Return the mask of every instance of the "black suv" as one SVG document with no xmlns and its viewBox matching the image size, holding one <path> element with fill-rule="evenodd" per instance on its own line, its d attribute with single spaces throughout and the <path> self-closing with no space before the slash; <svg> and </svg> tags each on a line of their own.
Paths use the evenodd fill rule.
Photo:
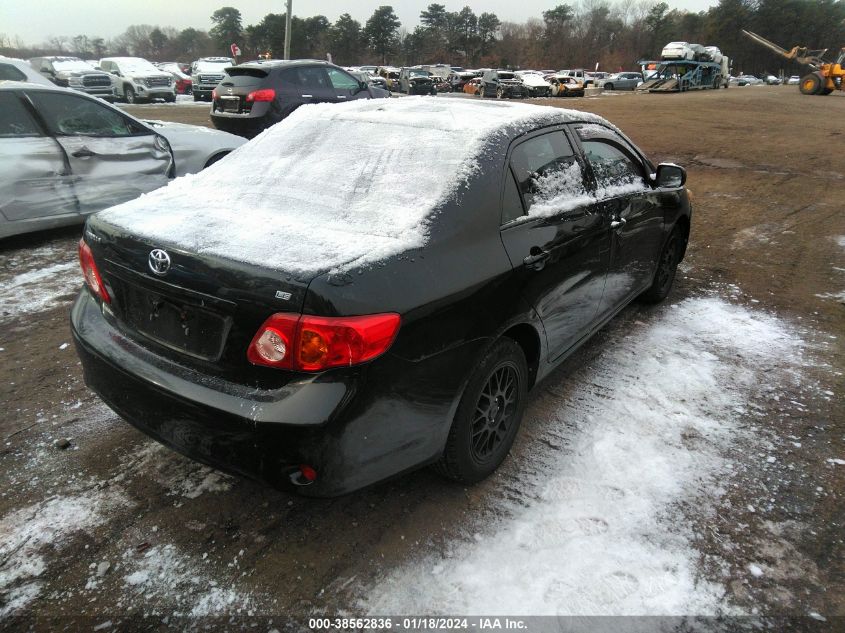
<svg viewBox="0 0 845 633">
<path fill-rule="evenodd" d="M 482 86 L 481 97 L 509 98 L 523 98 L 527 96 L 527 90 L 525 86 L 513 72 L 504 70 L 489 70 L 484 73 L 482 80 Z"/>
<path fill-rule="evenodd" d="M 211 121 L 216 128 L 250 138 L 283 119 L 302 104 L 325 102 L 341 103 L 348 100 L 390 97 L 389 92 L 360 80 L 338 66 L 319 60 L 297 60 L 285 61 L 271 60 L 249 62 L 226 69 L 226 74 L 212 95 Z"/>
</svg>

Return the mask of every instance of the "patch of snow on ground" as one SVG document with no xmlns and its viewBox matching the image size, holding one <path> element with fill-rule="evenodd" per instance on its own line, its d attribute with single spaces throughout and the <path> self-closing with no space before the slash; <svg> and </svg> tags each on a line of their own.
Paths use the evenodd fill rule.
<svg viewBox="0 0 845 633">
<path fill-rule="evenodd" d="M 194 617 L 234 614 L 251 615 L 255 602 L 252 596 L 236 591 L 228 581 L 221 586 L 199 568 L 200 562 L 195 563 L 173 544 L 151 547 L 142 554 L 138 554 L 132 549 L 126 551 L 123 556 L 125 566 L 134 570 L 123 577 L 128 592 L 133 595 L 132 603 L 137 604 L 137 598 L 133 597 L 139 593 L 151 608 L 151 613 L 158 613 L 156 605 L 161 604 L 163 610 L 177 616 L 188 615 Z"/>
<path fill-rule="evenodd" d="M 43 585 L 38 579 L 47 568 L 47 547 L 54 552 L 61 549 L 72 535 L 105 523 L 108 515 L 112 510 L 127 503 L 121 493 L 113 491 L 95 491 L 73 496 L 55 497 L 12 512 L 0 519 L 0 560 L 2 564 L 0 568 L 0 618 L 10 615 L 25 607 L 38 596 Z"/>
<path fill-rule="evenodd" d="M 59 303 L 70 303 L 72 297 L 82 284 L 82 278 L 77 262 L 60 263 L 19 273 L 4 283 L 0 292 L 0 321 L 14 318 L 29 313 L 39 312 Z"/>
<path fill-rule="evenodd" d="M 430 555 L 394 571 L 367 592 L 358 605 L 367 614 L 416 614 L 648 615 L 713 614 L 725 610 L 723 587 L 700 576 L 693 536 L 678 507 L 679 503 L 707 504 L 728 466 L 725 451 L 740 439 L 753 441 L 753 434 L 744 433 L 739 411 L 778 374 L 778 368 L 800 360 L 800 339 L 776 318 L 715 298 L 695 298 L 664 309 L 651 325 L 641 325 L 603 354 L 556 416 L 567 425 L 554 431 L 568 436 L 565 450 L 530 448 L 532 459 L 545 466 L 538 498 L 519 505 L 487 532 L 455 545 L 444 555 Z"/>
</svg>

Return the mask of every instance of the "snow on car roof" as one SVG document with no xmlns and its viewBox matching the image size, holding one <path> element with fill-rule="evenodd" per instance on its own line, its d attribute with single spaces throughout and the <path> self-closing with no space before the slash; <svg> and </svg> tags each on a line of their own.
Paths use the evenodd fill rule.
<svg viewBox="0 0 845 633">
<path fill-rule="evenodd" d="M 201 173 L 176 179 L 165 187 L 97 214 L 99 220 L 162 246 L 180 247 L 192 252 L 240 261 L 301 276 L 360 268 L 426 244 L 431 215 L 453 196 L 478 166 L 478 158 L 488 140 L 505 127 L 523 127 L 572 121 L 604 121 L 596 115 L 557 108 L 498 102 L 481 103 L 408 97 L 394 100 L 364 100 L 341 104 L 303 105 L 290 116 Z"/>
</svg>

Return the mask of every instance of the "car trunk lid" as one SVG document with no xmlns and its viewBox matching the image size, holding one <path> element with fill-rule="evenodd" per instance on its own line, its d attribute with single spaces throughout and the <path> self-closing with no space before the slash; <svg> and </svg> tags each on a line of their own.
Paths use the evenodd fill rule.
<svg viewBox="0 0 845 633">
<path fill-rule="evenodd" d="M 85 239 L 92 249 L 112 301 L 107 308 L 109 315 L 125 331 L 138 340 L 182 362 L 200 364 L 205 370 L 214 365 L 219 372 L 237 374 L 247 368 L 246 351 L 254 334 L 269 315 L 276 312 L 300 313 L 311 278 L 291 274 L 221 257 L 191 253 L 167 243 L 137 235 L 130 236 L 108 225 L 99 223 L 94 215 L 86 226 Z"/>
</svg>

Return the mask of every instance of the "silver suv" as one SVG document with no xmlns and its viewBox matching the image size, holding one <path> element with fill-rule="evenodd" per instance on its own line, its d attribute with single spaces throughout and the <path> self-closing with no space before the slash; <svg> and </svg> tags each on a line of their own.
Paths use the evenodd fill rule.
<svg viewBox="0 0 845 633">
<path fill-rule="evenodd" d="M 174 102 L 176 93 L 173 77 L 170 73 L 158 69 L 145 59 L 136 57 L 113 57 L 100 59 L 100 69 L 113 75 L 112 81 L 117 98 L 122 99 L 129 103 L 135 103 L 139 101 L 150 101 L 156 98 L 163 99 L 168 102 Z"/>
</svg>

